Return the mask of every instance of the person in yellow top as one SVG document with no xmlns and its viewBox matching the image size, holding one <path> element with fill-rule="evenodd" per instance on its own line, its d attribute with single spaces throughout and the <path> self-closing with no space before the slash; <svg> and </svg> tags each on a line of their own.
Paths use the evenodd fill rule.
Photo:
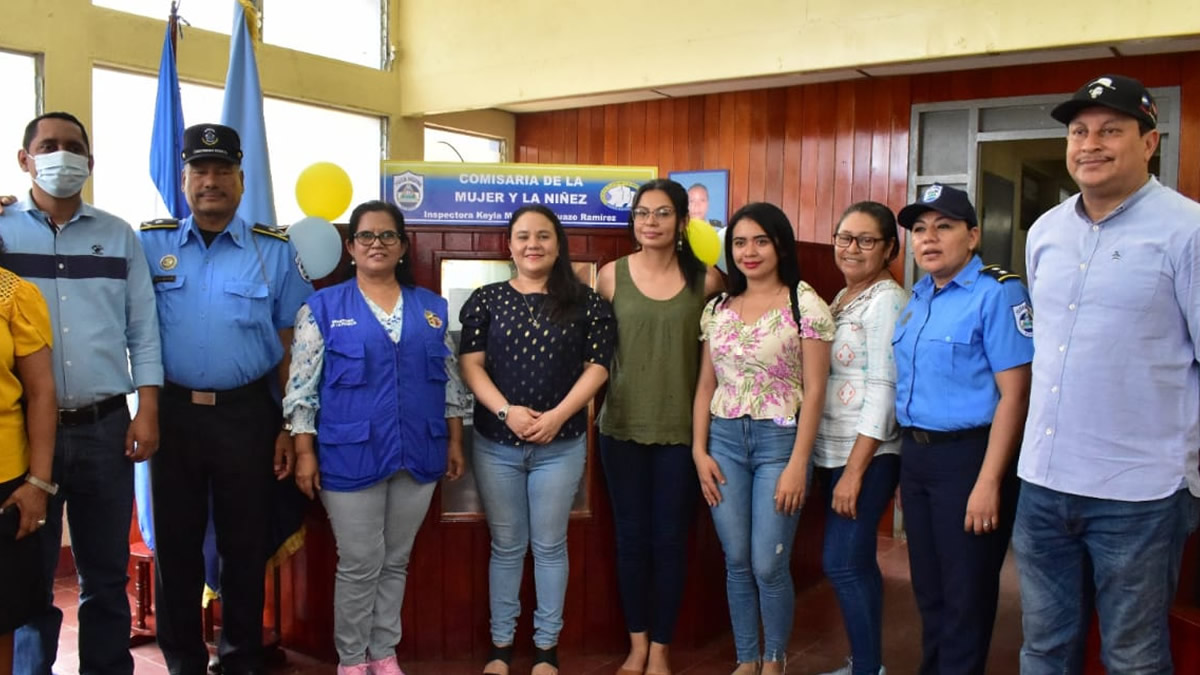
<svg viewBox="0 0 1200 675">
<path fill-rule="evenodd" d="M 55 438 L 57 408 L 51 359 L 52 334 L 48 308 L 37 287 L 0 266 L 0 675 L 12 673 L 13 631 L 40 609 L 43 567 L 38 542 L 30 535 L 45 522 L 48 499 L 57 489 L 50 481 Z"/>
</svg>

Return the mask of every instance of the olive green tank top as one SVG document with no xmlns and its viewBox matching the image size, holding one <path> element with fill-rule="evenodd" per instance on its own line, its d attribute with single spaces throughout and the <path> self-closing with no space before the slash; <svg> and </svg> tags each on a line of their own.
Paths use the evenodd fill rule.
<svg viewBox="0 0 1200 675">
<path fill-rule="evenodd" d="M 692 407 L 699 367 L 699 320 L 705 304 L 702 285 L 696 291 L 689 284 L 669 300 L 654 300 L 641 293 L 630 276 L 628 256 L 616 261 L 614 295 L 612 301 L 618 332 L 617 349 L 612 365 L 607 394 L 599 419 L 600 433 L 619 439 L 646 444 L 691 445 Z"/>
</svg>

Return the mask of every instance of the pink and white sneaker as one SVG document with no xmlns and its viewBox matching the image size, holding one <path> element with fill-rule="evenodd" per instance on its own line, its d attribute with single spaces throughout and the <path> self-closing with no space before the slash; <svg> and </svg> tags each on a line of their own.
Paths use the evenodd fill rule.
<svg viewBox="0 0 1200 675">
<path fill-rule="evenodd" d="M 404 675 L 404 674 L 394 655 L 385 658 L 369 662 L 370 675 Z"/>
<path fill-rule="evenodd" d="M 337 668 L 337 675 L 370 675 L 369 663 L 361 663 L 360 664 L 350 665 L 348 666 L 339 664 Z"/>
</svg>

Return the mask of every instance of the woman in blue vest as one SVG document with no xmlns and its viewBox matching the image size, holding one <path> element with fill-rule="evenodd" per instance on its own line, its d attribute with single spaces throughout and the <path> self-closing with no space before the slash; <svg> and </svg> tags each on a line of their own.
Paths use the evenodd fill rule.
<svg viewBox="0 0 1200 675">
<path fill-rule="evenodd" d="M 527 549 L 532 546 L 537 604 L 533 619 L 535 652 L 532 675 L 552 675 L 558 671 L 556 647 L 562 624 L 568 569 L 566 540 L 570 509 L 585 469 L 587 444 L 587 405 L 607 379 L 617 333 L 611 305 L 577 279 L 572 268 L 564 229 L 556 214 L 542 205 L 520 207 L 508 221 L 507 235 L 516 277 L 478 288 L 463 305 L 460 355 L 463 377 L 477 398 L 474 410 L 473 469 L 492 537 L 489 570 L 492 648 L 484 673 L 507 675 L 520 604 L 519 595 Z"/>
<path fill-rule="evenodd" d="M 461 421 L 466 400 L 447 335 L 447 301 L 414 284 L 402 213 L 392 204 L 372 200 L 353 209 L 346 246 L 355 268 L 355 278 L 313 294 L 297 315 L 289 381 L 283 406 L 297 443 L 296 483 L 308 497 L 320 494 L 337 541 L 338 559 L 334 597 L 334 639 L 339 658 L 338 675 L 402 675 L 394 650 L 401 637 L 401 613 L 410 551 L 439 477 L 457 478 L 462 472 Z"/>
<path fill-rule="evenodd" d="M 1012 529 L 1017 493 L 1015 461 L 1028 406 L 1032 353 L 1032 316 L 1027 291 L 1017 276 L 983 264 L 976 252 L 981 241 L 978 219 L 965 191 L 935 183 L 898 214 L 898 224 L 910 230 L 914 259 L 927 276 L 914 283 L 911 298 L 898 319 L 892 340 L 897 371 L 896 417 L 901 429 L 900 485 L 913 588 L 922 620 L 923 642 L 922 675 L 981 675 L 985 670 L 997 603 L 999 575 Z"/>
</svg>

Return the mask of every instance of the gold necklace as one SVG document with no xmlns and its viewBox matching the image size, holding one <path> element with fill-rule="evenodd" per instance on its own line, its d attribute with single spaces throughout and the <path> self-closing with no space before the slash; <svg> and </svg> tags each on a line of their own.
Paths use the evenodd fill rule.
<svg viewBox="0 0 1200 675">
<path fill-rule="evenodd" d="M 540 329 L 541 327 L 540 319 L 545 305 L 540 305 L 536 315 L 526 295 L 518 291 L 518 294 L 521 298 L 525 306 L 530 317 L 531 322 L 535 329 Z"/>
</svg>

